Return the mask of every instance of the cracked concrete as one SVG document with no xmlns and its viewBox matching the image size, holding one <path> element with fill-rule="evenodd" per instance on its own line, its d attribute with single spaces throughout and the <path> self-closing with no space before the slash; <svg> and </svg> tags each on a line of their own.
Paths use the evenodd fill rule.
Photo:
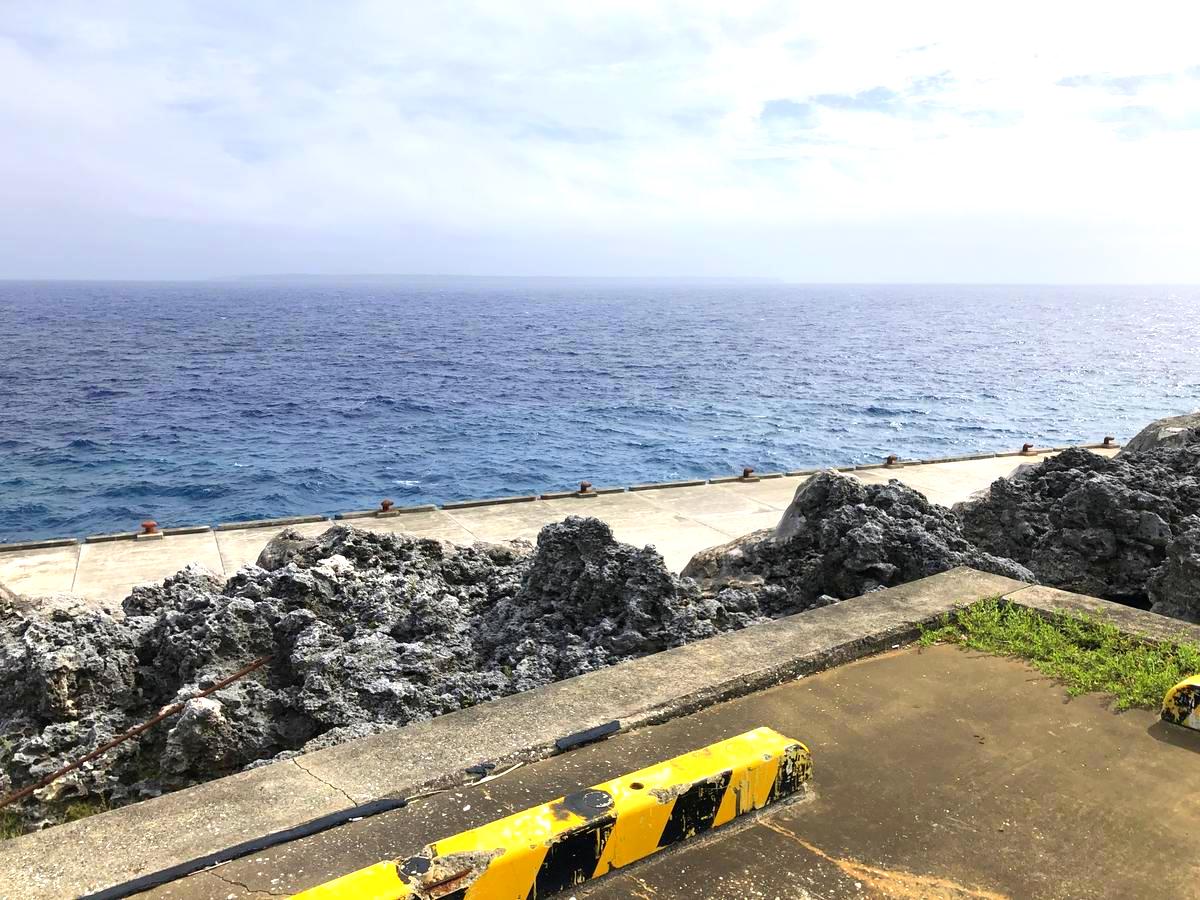
<svg viewBox="0 0 1200 900">
<path fill-rule="evenodd" d="M 347 800 L 351 806 L 356 806 L 360 805 L 364 802 L 355 798 L 339 786 L 328 781 L 322 778 L 307 768 L 300 762 L 298 758 L 294 757 L 290 761 L 296 765 L 299 769 L 317 781 L 341 793 Z"/>
<path fill-rule="evenodd" d="M 206 872 L 226 885 L 239 890 L 237 897 L 242 898 L 271 897 L 285 897 L 289 895 L 285 892 L 278 892 L 252 887 L 247 883 L 226 877 L 220 870 L 220 865 Z"/>
</svg>

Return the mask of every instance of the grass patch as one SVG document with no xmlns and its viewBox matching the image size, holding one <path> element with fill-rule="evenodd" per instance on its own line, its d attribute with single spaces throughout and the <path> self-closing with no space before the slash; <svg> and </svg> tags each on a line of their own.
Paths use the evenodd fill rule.
<svg viewBox="0 0 1200 900">
<path fill-rule="evenodd" d="M 953 616 L 945 615 L 936 627 L 922 627 L 919 642 L 923 647 L 941 642 L 958 644 L 969 649 L 1025 659 L 1041 672 L 1061 680 L 1071 696 L 1098 691 L 1115 696 L 1117 709 L 1137 707 L 1158 709 L 1167 690 L 1184 678 L 1200 672 L 1200 645 L 1184 642 L 1152 643 L 1124 633 L 1108 621 L 1084 614 L 1060 613 L 1048 616 L 991 598 L 964 608 Z"/>
<path fill-rule="evenodd" d="M 16 837 L 23 833 L 23 829 L 20 817 L 16 814 L 8 810 L 2 810 L 0 813 L 0 840 L 5 840 Z"/>
<path fill-rule="evenodd" d="M 109 810 L 110 806 L 104 798 L 90 798 L 72 802 L 67 805 L 64 814 L 64 822 L 73 822 Z"/>
</svg>

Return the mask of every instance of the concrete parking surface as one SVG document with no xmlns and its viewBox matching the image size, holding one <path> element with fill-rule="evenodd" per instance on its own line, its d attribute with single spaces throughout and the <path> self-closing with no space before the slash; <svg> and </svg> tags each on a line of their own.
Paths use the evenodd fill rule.
<svg viewBox="0 0 1200 900">
<path fill-rule="evenodd" d="M 769 809 L 745 824 L 735 824 L 573 891 L 581 899 L 685 897 L 724 898 L 1119 898 L 1200 896 L 1200 870 L 1190 843 L 1200 824 L 1191 786 L 1200 774 L 1200 735 L 1164 726 L 1151 711 L 1114 712 L 1104 696 L 1068 698 L 1061 687 L 1020 662 L 941 647 L 922 650 L 911 647 L 849 664 L 520 768 L 494 783 L 451 791 L 161 887 L 147 897 L 208 900 L 285 895 L 379 860 L 410 855 L 430 841 L 756 727 L 768 725 L 811 746 L 815 786 L 809 798 Z"/>
</svg>

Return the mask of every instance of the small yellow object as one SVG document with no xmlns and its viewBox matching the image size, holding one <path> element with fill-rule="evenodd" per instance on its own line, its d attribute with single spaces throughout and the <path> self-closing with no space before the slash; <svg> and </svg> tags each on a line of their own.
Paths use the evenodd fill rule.
<svg viewBox="0 0 1200 900">
<path fill-rule="evenodd" d="M 1183 680 L 1170 689 L 1164 697 L 1161 716 L 1164 721 L 1200 731 L 1200 675 L 1195 675 Z"/>
<path fill-rule="evenodd" d="M 409 859 L 383 861 L 295 895 L 296 900 L 400 900 L 530 900 L 555 893 L 620 868 L 671 845 L 804 790 L 811 777 L 811 757 L 806 745 L 763 727 L 436 842 Z"/>
</svg>

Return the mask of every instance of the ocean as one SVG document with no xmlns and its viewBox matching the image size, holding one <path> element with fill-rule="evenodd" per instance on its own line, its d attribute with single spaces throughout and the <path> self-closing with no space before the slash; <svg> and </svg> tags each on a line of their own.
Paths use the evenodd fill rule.
<svg viewBox="0 0 1200 900">
<path fill-rule="evenodd" d="M 816 466 L 1016 448 L 1025 441 L 1054 445 L 1130 436 L 1150 419 L 1200 407 L 1200 287 L 810 286 L 789 284 L 543 279 L 364 278 L 192 283 L 0 282 L 0 542 L 132 530 L 147 516 L 169 526 L 370 508 L 386 497 L 401 505 L 575 488 L 580 480 L 616 485 Z"/>
</svg>

